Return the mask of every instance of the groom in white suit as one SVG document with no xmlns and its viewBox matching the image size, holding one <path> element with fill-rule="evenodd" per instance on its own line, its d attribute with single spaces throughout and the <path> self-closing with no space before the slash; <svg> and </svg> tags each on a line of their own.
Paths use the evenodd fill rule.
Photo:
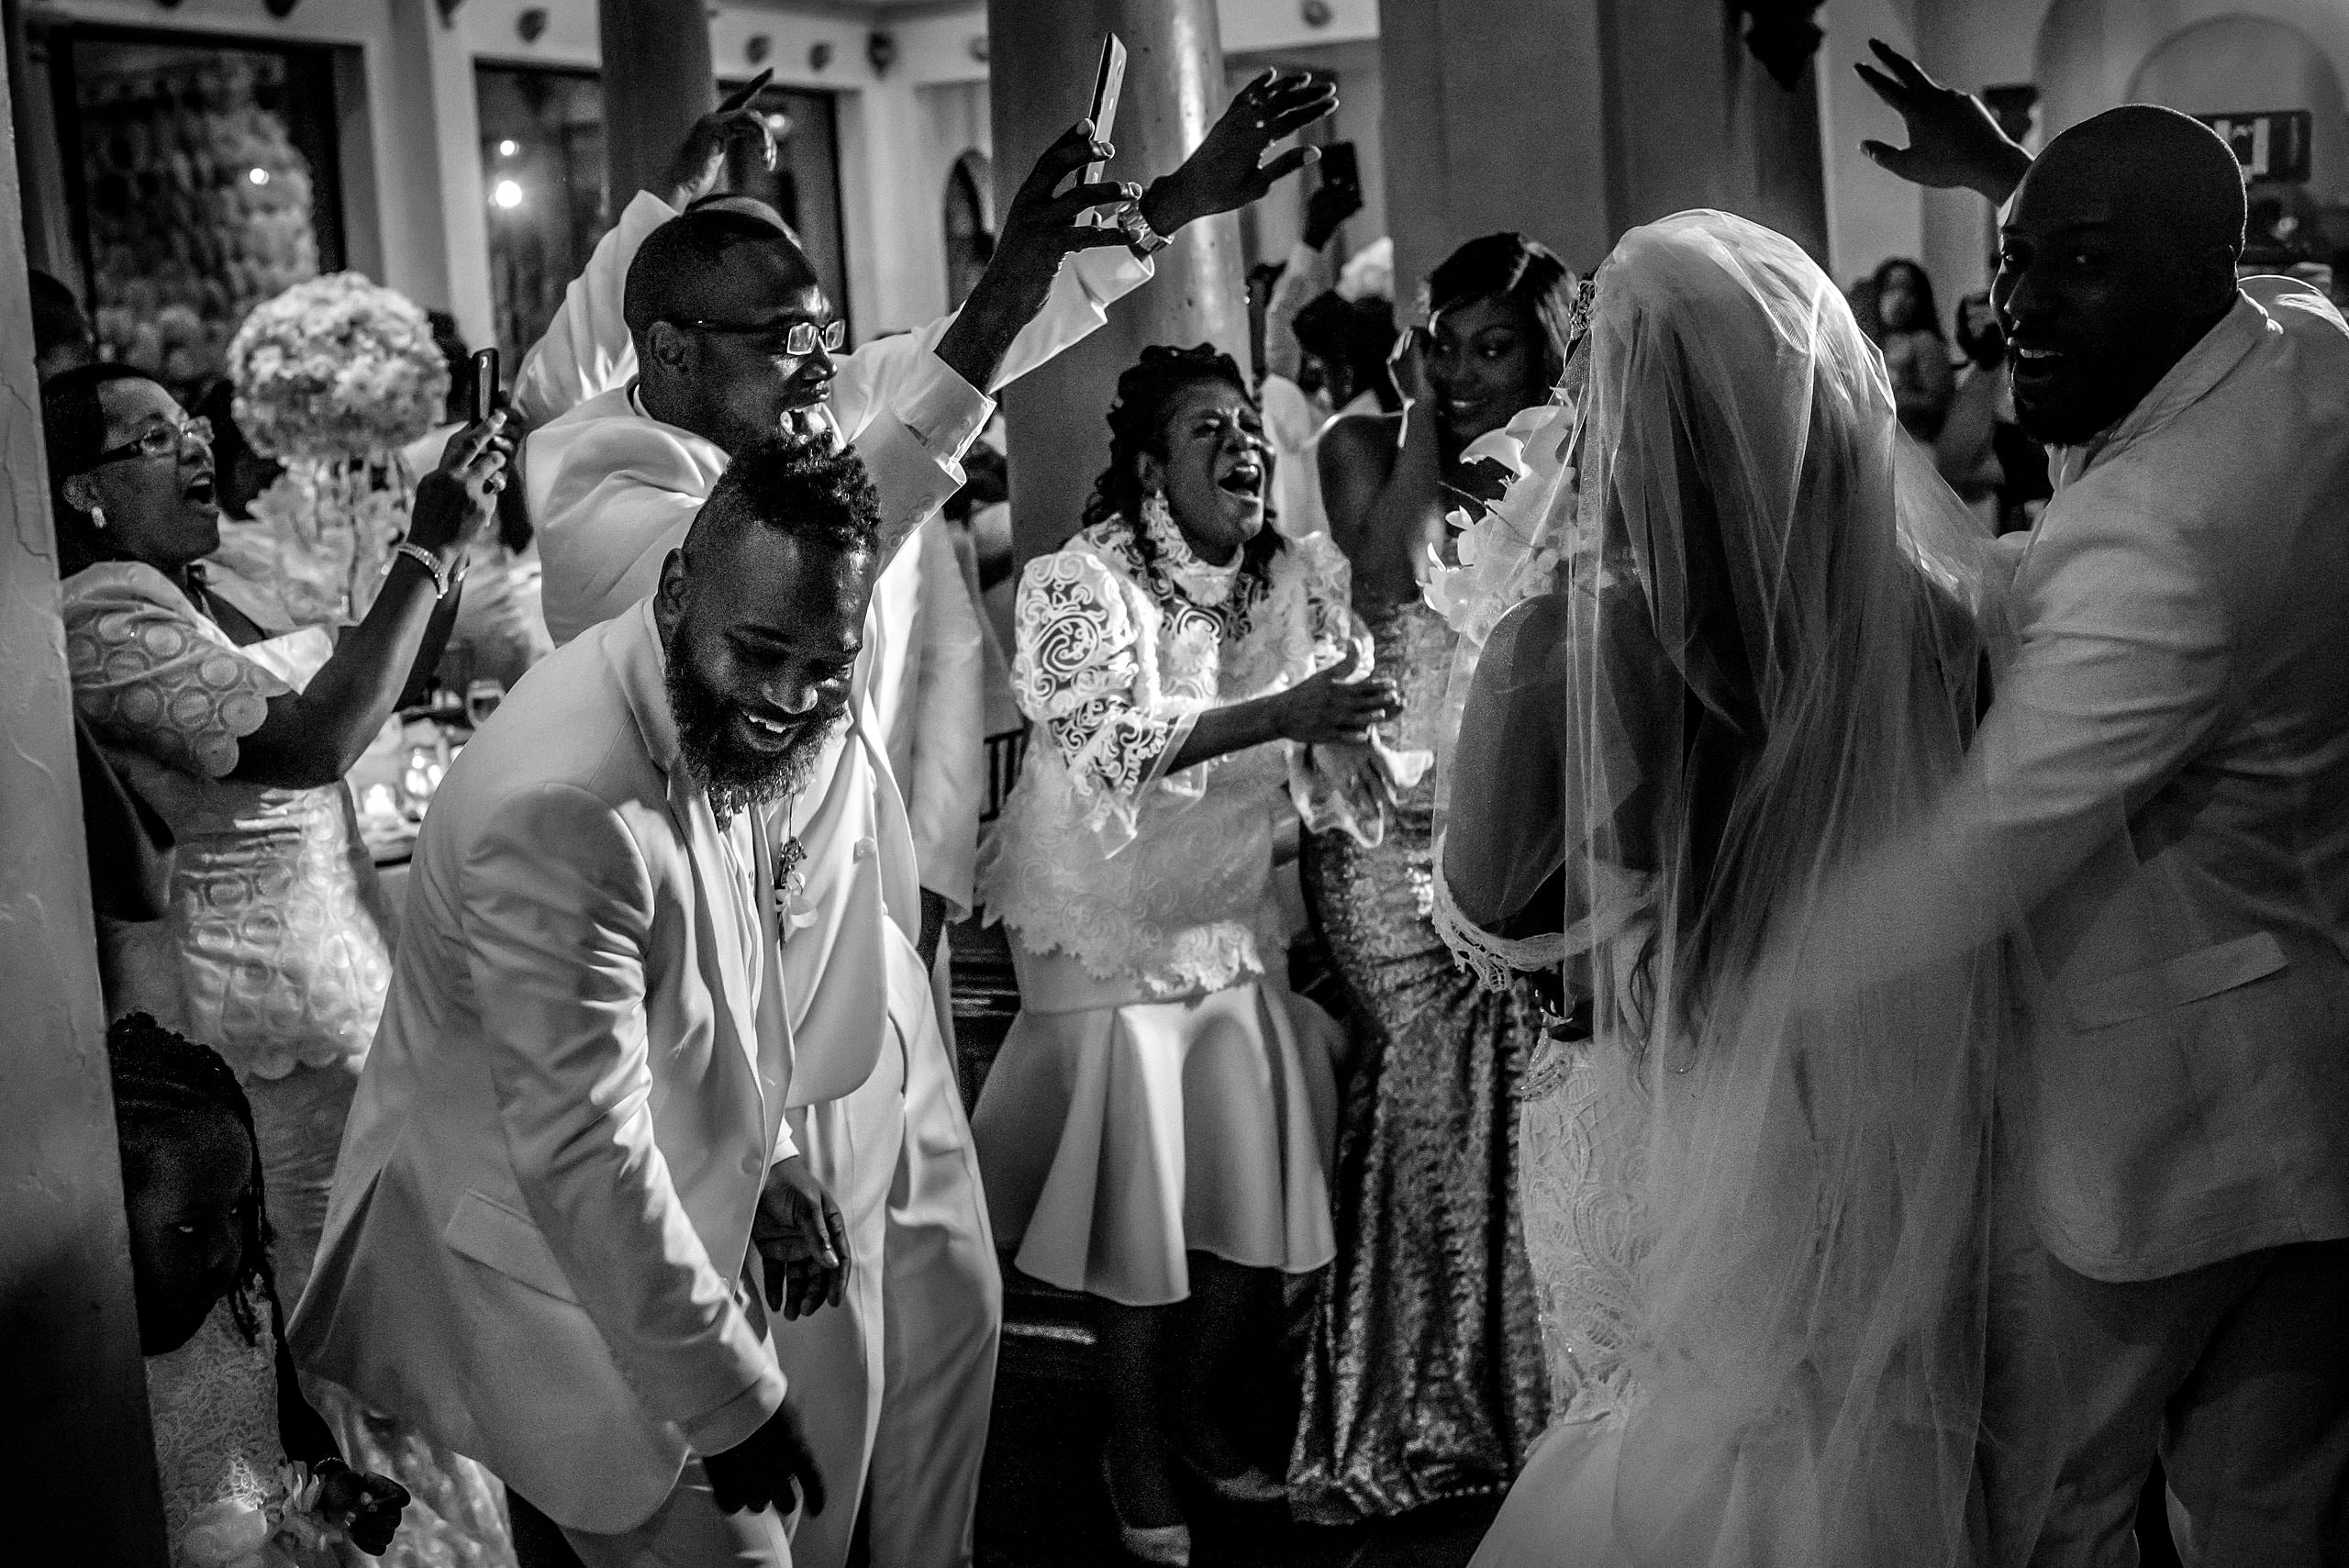
<svg viewBox="0 0 2349 1568">
<path fill-rule="evenodd" d="M 2137 1497 L 2158 1453 L 2185 1557 L 2210 1566 L 2349 1563 L 2349 328 L 2320 294 L 2285 278 L 2234 278 L 2245 220 L 2243 184 L 2226 143 L 2187 116 L 2142 105 L 2113 110 L 2065 132 L 2034 161 L 2001 136 L 1979 106 L 1879 46 L 1885 72 L 1862 72 L 1909 122 L 1912 146 L 1867 150 L 1894 172 L 1933 184 L 1965 183 L 2005 204 L 1995 300 L 2008 330 L 2019 418 L 2054 450 L 2055 492 L 2013 580 L 2014 644 L 1952 798 L 1812 941 L 1822 952 L 1937 953 L 1993 929 L 2011 932 L 2036 985 L 2027 1032 L 2006 1073 L 2022 1186 L 2043 1256 L 2007 1277 L 1989 1416 L 1994 1440 L 2053 1436 L 2058 1453 L 2043 1468 L 1994 1442 L 1986 1451 L 2007 1555 L 2065 1568 L 2134 1564 Z"/>
<path fill-rule="evenodd" d="M 846 714 L 878 551 L 875 495 L 855 456 L 782 439 L 740 454 L 662 569 L 658 594 L 570 644 L 527 676 L 450 770 L 421 837 L 392 991 L 346 1129 L 325 1238 L 289 1337 L 301 1366 L 484 1462 L 560 1528 L 588 1568 L 791 1562 L 784 1524 L 795 1483 L 818 1511 L 823 1489 L 770 1339 L 769 1308 L 795 1317 L 840 1299 L 850 1258 L 844 1222 L 796 1146 L 786 1112 L 847 1094 L 874 1072 L 877 1029 L 792 1029 L 777 862 L 761 806 L 802 786 Z"/>
<path fill-rule="evenodd" d="M 843 1312 L 789 1326 L 777 1338 L 780 1360 L 801 1388 L 821 1388 L 807 1433 L 843 1504 L 797 1526 L 794 1549 L 810 1568 L 845 1563 L 859 1503 L 870 1495 L 873 1557 L 898 1568 L 952 1568 L 972 1559 L 972 1523 L 991 1401 L 1001 1286 L 941 1012 L 926 973 L 946 908 L 966 901 L 981 773 L 974 689 L 958 706 L 953 728 L 925 718 L 921 666 L 977 628 L 959 574 L 942 548 L 925 562 L 908 540 L 963 484 L 959 457 L 994 408 L 989 394 L 1099 327 L 1111 302 L 1147 279 L 1160 235 L 1253 199 L 1312 156 L 1301 148 L 1264 161 L 1269 145 L 1334 107 L 1333 92 L 1300 75 L 1268 74 L 1244 90 L 1192 158 L 1150 187 L 1054 186 L 1107 150 L 1081 124 L 1044 152 L 1007 214 L 993 262 L 962 312 L 835 359 L 815 336 L 832 313 L 803 254 L 770 212 L 726 198 L 694 206 L 714 184 L 720 136 L 763 134 L 757 117 L 711 117 L 681 153 L 672 202 L 640 194 L 596 250 L 518 380 L 517 404 L 532 423 L 528 479 L 546 569 L 547 620 L 558 640 L 625 611 L 737 450 L 784 423 L 834 429 L 867 461 L 880 497 L 885 586 L 876 595 L 852 699 L 852 727 L 778 813 L 772 837 L 805 845 L 804 883 L 783 960 L 792 1022 L 801 1034 L 867 1031 L 882 1042 L 869 1080 L 798 1115 L 801 1147 L 843 1206 L 856 1258 Z M 1079 221 L 1086 206 L 1122 201 L 1151 227 L 1121 233 Z M 934 672 L 929 695 L 945 699 L 978 672 L 975 647 L 961 669 Z M 896 765 L 914 767 L 911 823 Z M 960 631 L 943 618 L 948 595 L 963 596 Z M 964 787 L 930 789 L 931 764 Z"/>
</svg>

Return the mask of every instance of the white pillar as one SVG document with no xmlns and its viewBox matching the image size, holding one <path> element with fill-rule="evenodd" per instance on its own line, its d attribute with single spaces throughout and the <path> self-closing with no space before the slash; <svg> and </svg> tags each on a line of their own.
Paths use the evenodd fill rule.
<svg viewBox="0 0 2349 1568">
<path fill-rule="evenodd" d="M 434 0 L 389 0 L 390 46 L 380 67 L 370 62 L 368 92 L 378 106 L 375 166 L 385 284 L 423 305 L 450 310 L 466 339 L 476 346 L 495 342 L 476 96 L 471 53 L 459 28 L 442 20 Z"/>
<path fill-rule="evenodd" d="M 11 1503 L 0 1526 L 10 1561 L 163 1566 L 167 1554 L 132 1289 L 100 994 L 32 346 L 20 195 L 4 78 L 0 78 L 0 132 L 10 143 L 0 161 L 0 988 L 7 1017 L 0 1030 L 0 1106 L 6 1106 L 6 1131 L 0 1142 L 0 1383 L 8 1401 L 0 1456 Z"/>
</svg>

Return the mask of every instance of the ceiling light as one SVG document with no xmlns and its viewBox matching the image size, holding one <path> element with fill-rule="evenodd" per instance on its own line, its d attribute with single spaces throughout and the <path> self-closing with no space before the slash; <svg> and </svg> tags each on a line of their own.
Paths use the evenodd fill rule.
<svg viewBox="0 0 2349 1568">
<path fill-rule="evenodd" d="M 493 190 L 492 200 L 498 207 L 509 209 L 519 206 L 524 199 L 524 191 L 518 182 L 510 179 L 497 181 Z"/>
</svg>

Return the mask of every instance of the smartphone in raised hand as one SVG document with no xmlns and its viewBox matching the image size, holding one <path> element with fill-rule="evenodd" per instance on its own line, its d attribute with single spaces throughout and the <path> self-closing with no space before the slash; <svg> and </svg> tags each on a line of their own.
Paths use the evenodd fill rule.
<svg viewBox="0 0 2349 1568">
<path fill-rule="evenodd" d="M 476 350 L 471 357 L 472 384 L 472 421 L 476 424 L 486 420 L 496 408 L 500 384 L 499 350 L 494 346 Z"/>
<path fill-rule="evenodd" d="M 1353 141 L 1343 140 L 1330 143 L 1321 148 L 1316 171 L 1322 184 L 1346 187 L 1359 193 L 1361 188 L 1357 149 Z"/>
<path fill-rule="evenodd" d="M 1097 141 L 1110 141 L 1126 68 L 1127 51 L 1119 38 L 1112 32 L 1105 36 L 1087 115 Z M 1103 179 L 1107 161 L 1097 161 L 1088 163 L 1082 174 L 1082 183 L 1094 183 Z M 1107 227 L 1109 221 L 1103 209 L 1095 208 L 1085 216 L 1093 225 Z"/>
<path fill-rule="evenodd" d="M 772 66 L 761 72 L 741 87 L 722 100 L 718 107 L 720 113 L 731 113 L 748 106 L 773 78 L 774 72 Z"/>
</svg>

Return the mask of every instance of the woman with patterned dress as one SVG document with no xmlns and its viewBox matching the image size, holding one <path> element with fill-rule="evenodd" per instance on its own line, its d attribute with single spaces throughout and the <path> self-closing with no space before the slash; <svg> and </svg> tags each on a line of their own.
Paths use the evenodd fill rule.
<svg viewBox="0 0 2349 1568">
<path fill-rule="evenodd" d="M 1348 1003 L 1356 1048 L 1341 1123 L 1334 1188 L 1340 1247 L 1317 1301 L 1304 1370 L 1304 1406 L 1289 1470 L 1292 1507 L 1301 1517 L 1333 1525 L 1506 1488 L 1543 1429 L 1547 1397 L 1534 1306 L 1514 1203 L 1520 1079 L 1540 1037 L 1540 1001 L 1526 984 L 1489 993 L 1456 963 L 1433 927 L 1430 854 L 1435 782 L 1429 778 L 1401 795 L 1393 829 L 1375 846 L 1324 831 L 1305 840 L 1304 888 Z M 1414 331 L 1395 361 L 1406 412 L 1342 418 L 1322 440 L 1323 484 L 1333 538 L 1352 560 L 1354 605 L 1375 639 L 1377 662 L 1403 689 L 1406 711 L 1387 733 L 1402 747 L 1431 750 L 1441 744 L 1455 637 L 1420 597 L 1419 580 L 1429 548 L 1449 554 L 1442 517 L 1468 494 L 1490 487 L 1478 464 L 1520 411 L 1545 404 L 1563 370 L 1572 274 L 1540 244 L 1504 232 L 1464 244 L 1429 276 L 1426 327 Z"/>
<path fill-rule="evenodd" d="M 65 641 L 77 708 L 117 773 L 164 817 L 177 843 L 170 911 L 158 922 L 106 925 L 110 1015 L 141 1012 L 221 1053 L 251 1102 L 274 1230 L 271 1262 L 286 1299 L 298 1298 L 319 1240 L 344 1121 L 388 985 L 388 916 L 342 775 L 385 721 L 412 668 L 437 659 L 448 617 L 435 614 L 464 549 L 487 519 L 509 447 L 495 423 L 469 428 L 451 442 L 440 469 L 419 484 L 406 540 L 364 619 L 337 638 L 322 626 L 291 626 L 268 594 L 206 566 L 220 539 L 207 425 L 189 417 L 161 385 L 122 366 L 96 365 L 61 374 L 43 388 L 43 417 L 62 563 Z M 478 1565 L 511 1562 L 495 1484 L 472 1462 L 426 1451 L 417 1440 L 343 1401 L 321 1400 L 350 1458 L 406 1483 L 418 1499 L 387 1562 Z"/>
<path fill-rule="evenodd" d="M 1252 399 L 1230 357 L 1207 349 L 1151 349 L 1119 382 L 1111 457 L 1077 537 L 1028 566 L 1017 598 L 1016 694 L 1038 732 L 979 873 L 987 910 L 1009 927 L 1023 1008 L 986 1082 L 972 1122 L 996 1233 L 1028 1274 L 1100 1298 L 1113 1431 L 1104 1462 L 1127 1551 L 1155 1563 L 1187 1562 L 1190 1541 L 1172 1482 L 1178 1456 L 1225 1498 L 1277 1502 L 1280 1484 L 1243 1458 L 1225 1429 L 1233 1345 L 1274 1275 L 1319 1270 L 1332 1254 L 1326 1172 L 1334 1110 L 1334 1022 L 1284 984 L 1289 937 L 1271 884 L 1275 820 L 1292 806 L 1377 835 L 1396 761 L 1367 743 L 1369 727 L 1397 711 L 1396 693 L 1367 674 L 1343 559 L 1320 539 L 1289 540 L 1264 526 L 1265 455 Z"/>
</svg>

